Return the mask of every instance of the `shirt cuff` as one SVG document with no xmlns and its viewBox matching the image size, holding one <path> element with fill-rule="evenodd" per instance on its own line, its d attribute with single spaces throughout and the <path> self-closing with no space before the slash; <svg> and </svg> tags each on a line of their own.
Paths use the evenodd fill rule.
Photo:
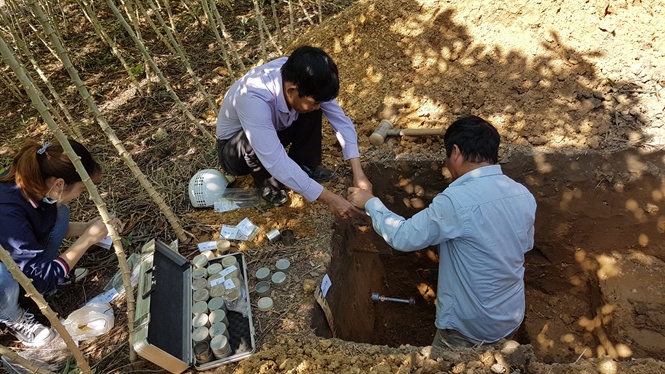
<svg viewBox="0 0 665 374">
<path fill-rule="evenodd" d="M 312 182 L 308 188 L 300 193 L 304 198 L 310 202 L 317 200 L 323 191 L 323 189 L 324 189 L 322 185 L 312 180 Z"/>
<path fill-rule="evenodd" d="M 377 197 L 373 197 L 366 202 L 365 207 L 365 211 L 366 211 L 368 215 L 372 216 L 372 213 L 377 211 L 386 209 L 386 208 L 382 201 Z"/>
<path fill-rule="evenodd" d="M 58 257 L 55 258 L 57 259 L 53 260 L 59 265 L 60 265 L 64 272 L 64 276 L 66 276 L 69 274 L 70 270 L 70 269 L 67 263 L 62 258 Z"/>
</svg>

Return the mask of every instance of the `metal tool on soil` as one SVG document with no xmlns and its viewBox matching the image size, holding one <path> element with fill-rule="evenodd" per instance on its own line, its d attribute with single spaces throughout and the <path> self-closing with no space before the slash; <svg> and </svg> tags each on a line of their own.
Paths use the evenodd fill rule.
<svg viewBox="0 0 665 374">
<path fill-rule="evenodd" d="M 415 300 L 412 296 L 408 299 L 406 299 L 394 298 L 381 295 L 378 293 L 372 293 L 371 296 L 371 300 L 374 302 L 383 302 L 388 301 L 402 303 L 409 304 L 410 306 L 414 306 L 415 304 Z"/>
<path fill-rule="evenodd" d="M 434 135 L 443 136 L 446 130 L 444 129 L 392 129 L 393 122 L 388 120 L 383 120 L 380 124 L 376 131 L 370 135 L 369 140 L 372 145 L 378 146 L 384 143 L 387 136 L 421 136 Z"/>
</svg>

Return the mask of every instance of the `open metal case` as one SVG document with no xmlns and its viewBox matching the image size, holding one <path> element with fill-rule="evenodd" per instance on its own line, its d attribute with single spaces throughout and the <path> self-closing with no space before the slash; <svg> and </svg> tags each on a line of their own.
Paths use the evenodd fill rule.
<svg viewBox="0 0 665 374">
<path fill-rule="evenodd" d="M 255 336 L 250 306 L 246 316 L 238 312 L 228 311 L 230 342 L 232 353 L 227 357 L 195 366 L 192 339 L 192 271 L 190 262 L 167 245 L 157 240 L 151 240 L 142 248 L 139 280 L 137 290 L 135 319 L 133 333 L 133 346 L 138 355 L 173 373 L 180 373 L 192 367 L 198 370 L 207 370 L 248 357 L 255 352 Z M 247 305 L 250 305 L 248 288 L 246 263 L 242 253 L 234 253 L 209 260 L 214 263 L 228 256 L 235 256 L 242 272 Z"/>
</svg>

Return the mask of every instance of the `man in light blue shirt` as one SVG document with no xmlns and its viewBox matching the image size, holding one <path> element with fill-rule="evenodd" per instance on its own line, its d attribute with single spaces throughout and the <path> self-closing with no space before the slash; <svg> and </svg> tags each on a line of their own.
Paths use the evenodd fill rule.
<svg viewBox="0 0 665 374">
<path fill-rule="evenodd" d="M 262 189 L 262 198 L 275 205 L 283 205 L 288 199 L 284 186 L 300 194 L 309 201 L 319 201 L 328 205 L 332 212 L 342 218 L 363 214 L 343 197 L 330 191 L 318 183 L 332 178 L 334 173 L 322 167 L 322 117 L 325 116 L 336 134 L 344 159 L 349 161 L 353 175 L 354 187 L 371 189 L 371 185 L 361 166 L 355 127 L 336 101 L 340 86 L 337 67 L 330 57 L 321 49 L 308 46 L 298 47 L 289 57 L 279 58 L 253 69 L 232 85 L 226 93 L 218 115 L 216 128 L 218 157 L 220 164 L 227 173 L 234 175 L 251 175 L 257 188 Z"/>
<path fill-rule="evenodd" d="M 456 120 L 445 132 L 446 166 L 454 180 L 445 190 L 437 195 L 429 206 L 407 220 L 387 209 L 384 204 L 369 191 L 351 187 L 348 198 L 356 207 L 363 208 L 371 218 L 374 229 L 390 246 L 401 251 L 415 251 L 434 245 L 439 245 L 439 273 L 436 306 L 436 322 L 437 332 L 432 345 L 443 347 L 471 347 L 494 342 L 513 335 L 522 322 L 525 314 L 524 273 L 524 254 L 533 247 L 536 204 L 534 197 L 525 187 L 503 174 L 498 162 L 499 134 L 493 126 L 479 117 L 471 116 Z"/>
</svg>

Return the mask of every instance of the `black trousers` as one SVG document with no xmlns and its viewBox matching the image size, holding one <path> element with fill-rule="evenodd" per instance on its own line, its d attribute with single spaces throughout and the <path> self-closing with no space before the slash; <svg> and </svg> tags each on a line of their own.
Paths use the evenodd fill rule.
<svg viewBox="0 0 665 374">
<path fill-rule="evenodd" d="M 317 110 L 308 113 L 300 114 L 297 120 L 293 122 L 291 126 L 277 133 L 281 143 L 285 147 L 289 146 L 288 156 L 299 165 L 304 165 L 313 169 L 322 163 L 322 110 Z M 226 173 L 237 176 L 252 174 L 256 188 L 269 187 L 275 189 L 281 188 L 279 182 L 271 176 L 258 159 L 244 131 L 240 131 L 230 139 L 224 140 L 217 139 L 217 151 L 219 163 Z"/>
</svg>

